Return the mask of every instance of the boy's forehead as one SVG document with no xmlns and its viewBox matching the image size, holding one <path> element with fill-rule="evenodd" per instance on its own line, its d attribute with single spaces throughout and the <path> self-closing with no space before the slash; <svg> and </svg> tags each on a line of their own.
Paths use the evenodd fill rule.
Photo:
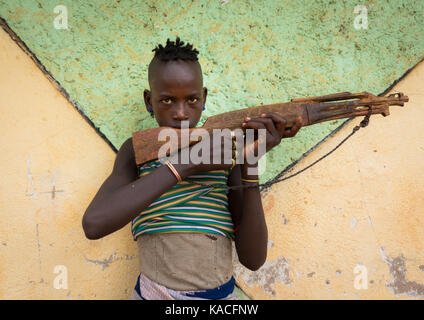
<svg viewBox="0 0 424 320">
<path fill-rule="evenodd" d="M 202 86 L 202 74 L 200 65 L 198 62 L 179 60 L 169 61 L 165 62 L 161 61 L 156 61 L 151 64 L 149 70 L 149 82 L 151 87 L 161 87 L 176 84 L 198 86 Z"/>
</svg>

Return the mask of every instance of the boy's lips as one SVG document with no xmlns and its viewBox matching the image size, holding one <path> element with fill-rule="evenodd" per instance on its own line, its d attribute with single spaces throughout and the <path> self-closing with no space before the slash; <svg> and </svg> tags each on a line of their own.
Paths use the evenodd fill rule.
<svg viewBox="0 0 424 320">
<path fill-rule="evenodd" d="M 183 127 L 183 124 L 182 126 L 183 122 L 174 122 L 171 126 L 171 127 L 180 129 L 188 127 L 187 126 L 187 122 Z"/>
<path fill-rule="evenodd" d="M 182 123 L 181 122 L 179 123 L 173 123 L 171 126 L 171 127 L 176 128 L 181 128 L 182 127 Z"/>
</svg>

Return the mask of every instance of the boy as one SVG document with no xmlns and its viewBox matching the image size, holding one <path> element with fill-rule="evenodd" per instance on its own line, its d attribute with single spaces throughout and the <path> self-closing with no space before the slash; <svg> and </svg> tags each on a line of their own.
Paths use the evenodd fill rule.
<svg viewBox="0 0 424 320">
<path fill-rule="evenodd" d="M 234 284 L 232 265 L 231 241 L 234 240 L 239 260 L 249 270 L 258 270 L 266 260 L 268 236 L 258 183 L 258 176 L 248 175 L 248 168 L 257 167 L 257 163 L 253 164 L 246 163 L 235 165 L 221 163 L 217 164 L 212 163 L 163 165 L 155 161 L 136 167 L 131 137 L 121 147 L 117 155 L 113 171 L 103 184 L 85 212 L 83 219 L 83 228 L 88 239 L 98 239 L 120 229 L 132 221 L 132 234 L 138 244 L 141 273 L 137 282 L 133 299 L 232 299 Z M 198 51 L 189 44 L 185 45 L 178 37 L 174 43 L 168 39 L 165 47 L 160 45 L 154 49 L 155 55 L 149 66 L 148 75 L 150 90 L 144 90 L 144 99 L 147 109 L 161 126 L 180 128 L 182 121 L 188 121 L 190 128 L 196 127 L 206 102 L 207 88 L 203 86 L 202 72 L 197 57 Z M 284 119 L 276 114 L 267 114 L 255 119 L 246 118 L 243 129 L 266 129 L 266 152 L 278 145 L 283 137 L 293 137 L 301 127 L 301 121 L 286 131 Z M 222 192 L 189 184 L 197 179 L 216 180 L 229 186 L 243 184 L 250 187 Z M 223 146 L 211 146 L 211 157 L 220 150 L 223 155 Z M 244 147 L 257 149 L 257 143 Z"/>
</svg>

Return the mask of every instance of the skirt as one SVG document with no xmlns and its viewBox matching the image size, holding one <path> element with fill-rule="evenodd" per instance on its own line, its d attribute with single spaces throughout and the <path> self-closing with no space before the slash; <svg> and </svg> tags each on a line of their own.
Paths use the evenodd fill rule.
<svg viewBox="0 0 424 320">
<path fill-rule="evenodd" d="M 131 297 L 131 300 L 235 300 L 236 296 L 234 292 L 235 281 L 234 276 L 226 283 L 215 288 L 197 291 L 177 291 L 161 285 L 151 280 L 141 273 L 140 273 Z"/>
</svg>

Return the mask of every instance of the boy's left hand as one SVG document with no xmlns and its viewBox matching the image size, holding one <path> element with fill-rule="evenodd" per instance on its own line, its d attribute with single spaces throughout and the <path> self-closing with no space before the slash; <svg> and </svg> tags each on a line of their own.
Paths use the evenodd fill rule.
<svg viewBox="0 0 424 320">
<path fill-rule="evenodd" d="M 246 129 L 266 129 L 266 152 L 270 151 L 273 148 L 279 144 L 283 138 L 290 138 L 295 136 L 302 126 L 302 118 L 299 116 L 296 121 L 295 125 L 290 128 L 286 128 L 287 123 L 285 119 L 279 115 L 274 113 L 266 113 L 262 114 L 260 118 L 246 118 L 245 123 L 242 127 L 243 131 Z M 254 154 L 258 154 L 258 139 L 256 139 L 254 143 L 249 146 L 245 146 L 244 154 L 246 155 L 246 148 L 254 148 Z"/>
</svg>

